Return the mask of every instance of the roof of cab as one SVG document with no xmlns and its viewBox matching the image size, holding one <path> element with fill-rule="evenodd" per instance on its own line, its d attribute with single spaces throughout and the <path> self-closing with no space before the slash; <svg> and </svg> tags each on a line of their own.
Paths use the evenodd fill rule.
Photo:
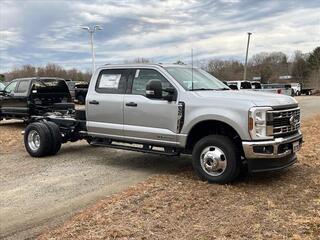
<svg viewBox="0 0 320 240">
<path fill-rule="evenodd" d="M 172 64 L 154 63 L 130 63 L 126 64 L 106 64 L 98 67 L 101 68 L 113 68 L 111 67 L 119 68 L 123 67 L 124 68 L 129 68 L 154 67 L 164 67 L 162 68 L 171 67 L 183 67 L 181 68 L 191 67 L 190 65 L 180 64 L 176 64 L 170 63 Z"/>
<path fill-rule="evenodd" d="M 57 77 L 27 77 L 25 78 L 18 78 L 11 80 L 14 81 L 29 80 L 45 80 L 43 81 L 48 80 L 65 80 L 65 79 Z"/>
</svg>

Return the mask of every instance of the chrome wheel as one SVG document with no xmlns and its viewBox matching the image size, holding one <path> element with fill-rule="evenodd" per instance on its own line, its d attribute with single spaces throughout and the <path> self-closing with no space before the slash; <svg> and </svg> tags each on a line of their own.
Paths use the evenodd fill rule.
<svg viewBox="0 0 320 240">
<path fill-rule="evenodd" d="M 39 149 L 40 145 L 40 136 L 38 132 L 34 130 L 31 130 L 28 135 L 28 144 L 29 146 L 32 151 L 37 151 Z"/>
<path fill-rule="evenodd" d="M 200 161 L 202 169 L 209 175 L 214 177 L 219 176 L 225 172 L 227 165 L 227 161 L 225 153 L 219 148 L 215 146 L 210 146 L 208 147 L 207 147 L 201 152 L 200 157 Z"/>
</svg>

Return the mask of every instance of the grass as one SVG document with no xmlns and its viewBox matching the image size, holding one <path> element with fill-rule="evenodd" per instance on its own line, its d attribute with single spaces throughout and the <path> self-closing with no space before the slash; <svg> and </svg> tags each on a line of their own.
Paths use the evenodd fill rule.
<svg viewBox="0 0 320 240">
<path fill-rule="evenodd" d="M 302 149 L 298 155 L 299 162 L 286 171 L 248 176 L 233 184 L 227 185 L 220 185 L 210 184 L 201 181 L 195 176 L 191 166 L 178 172 L 153 177 L 121 193 L 108 197 L 76 215 L 59 227 L 41 235 L 38 239 L 297 239 L 320 239 L 320 114 L 303 123 L 302 129 L 305 142 Z"/>
</svg>

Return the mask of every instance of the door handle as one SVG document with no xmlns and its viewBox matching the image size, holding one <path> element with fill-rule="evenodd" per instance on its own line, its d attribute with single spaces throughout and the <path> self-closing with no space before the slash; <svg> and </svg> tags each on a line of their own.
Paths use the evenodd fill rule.
<svg viewBox="0 0 320 240">
<path fill-rule="evenodd" d="M 89 100 L 89 104 L 99 105 L 98 104 L 100 103 L 98 101 L 94 100 L 90 101 Z"/>
<path fill-rule="evenodd" d="M 125 105 L 131 107 L 137 107 L 137 103 L 133 102 L 128 102 L 130 103 L 126 103 Z"/>
</svg>

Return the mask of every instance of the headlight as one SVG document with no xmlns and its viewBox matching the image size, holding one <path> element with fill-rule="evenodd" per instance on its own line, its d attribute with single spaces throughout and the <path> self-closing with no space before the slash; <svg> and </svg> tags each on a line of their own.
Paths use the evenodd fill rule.
<svg viewBox="0 0 320 240">
<path fill-rule="evenodd" d="M 260 139 L 270 139 L 273 137 L 267 135 L 267 111 L 272 110 L 272 108 L 270 107 L 254 107 L 249 110 L 248 127 L 248 128 L 250 135 L 253 140 Z"/>
</svg>

